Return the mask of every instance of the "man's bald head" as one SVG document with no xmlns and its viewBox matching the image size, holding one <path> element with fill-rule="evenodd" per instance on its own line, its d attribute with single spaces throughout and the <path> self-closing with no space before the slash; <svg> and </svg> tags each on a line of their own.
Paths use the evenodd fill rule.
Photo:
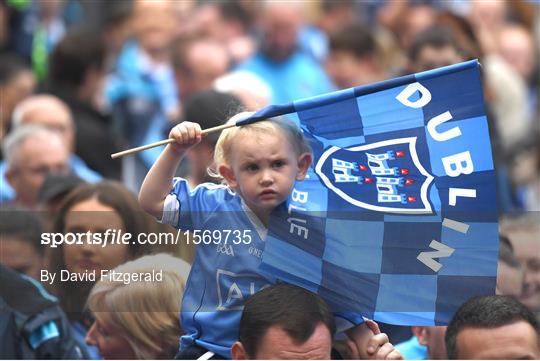
<svg viewBox="0 0 540 361">
<path fill-rule="evenodd" d="M 211 89 L 215 80 L 226 73 L 230 66 L 230 56 L 225 48 L 222 44 L 211 40 L 198 38 L 184 39 L 177 42 L 174 48 L 173 55 L 173 63 L 175 68 L 178 85 L 183 94 L 186 98 L 196 93 Z"/>
<path fill-rule="evenodd" d="M 151 56 L 166 51 L 172 42 L 178 29 L 178 20 L 176 17 L 176 10 L 175 1 L 165 0 L 138 0 L 133 3 L 133 27 L 134 33 L 141 47 L 147 51 Z"/>
<path fill-rule="evenodd" d="M 228 70 L 230 59 L 226 49 L 220 44 L 216 42 L 208 40 L 203 40 L 194 42 L 188 54 L 189 60 L 192 66 L 197 66 L 201 68 L 206 68 L 212 78 L 212 82 L 219 76 L 225 74 Z M 206 86 L 206 88 L 210 88 L 211 83 Z"/>
<path fill-rule="evenodd" d="M 68 106 L 60 99 L 52 95 L 44 94 L 31 96 L 20 102 L 14 109 L 12 123 L 14 129 L 22 125 L 33 124 L 43 126 L 49 129 L 59 132 L 69 149 L 73 152 L 74 146 L 74 124 L 71 112 Z"/>
<path fill-rule="evenodd" d="M 286 60 L 294 51 L 297 44 L 298 31 L 302 23 L 302 3 L 298 2 L 277 2 L 267 1 L 263 6 L 262 21 L 261 23 L 264 36 L 262 46 L 262 50 L 268 58 L 278 61 Z"/>
</svg>

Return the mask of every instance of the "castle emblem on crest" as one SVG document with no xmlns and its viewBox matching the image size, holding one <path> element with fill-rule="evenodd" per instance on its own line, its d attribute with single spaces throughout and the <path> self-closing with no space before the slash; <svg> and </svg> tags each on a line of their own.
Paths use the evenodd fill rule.
<svg viewBox="0 0 540 361">
<path fill-rule="evenodd" d="M 429 187 L 434 179 L 421 164 L 416 149 L 416 137 L 389 140 L 347 148 L 331 147 L 324 152 L 316 165 L 315 170 L 325 185 L 345 201 L 359 207 L 375 211 L 406 214 L 417 213 L 432 213 L 432 208 L 428 198 Z"/>
</svg>

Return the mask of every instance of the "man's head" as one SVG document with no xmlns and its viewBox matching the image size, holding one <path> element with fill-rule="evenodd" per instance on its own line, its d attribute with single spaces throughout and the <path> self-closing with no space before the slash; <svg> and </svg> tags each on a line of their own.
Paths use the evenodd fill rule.
<svg viewBox="0 0 540 361">
<path fill-rule="evenodd" d="M 97 34 L 87 31 L 73 31 L 68 33 L 55 47 L 49 59 L 49 77 L 50 85 L 54 87 L 61 87 L 67 92 L 73 92 L 71 95 L 76 97 L 86 102 L 91 102 L 96 93 L 99 89 L 104 75 L 105 45 L 102 38 Z"/>
<path fill-rule="evenodd" d="M 37 125 L 24 125 L 16 128 L 7 136 L 3 145 L 3 151 L 7 165 L 6 178 L 15 191 L 16 195 L 15 202 L 28 207 L 33 207 L 37 206 L 38 200 L 38 194 L 46 176 L 50 173 L 65 173 L 69 172 L 69 153 L 64 141 L 58 133 Z"/>
<path fill-rule="evenodd" d="M 317 295 L 298 287 L 284 284 L 278 284 L 269 287 L 251 296 L 245 304 L 240 325 L 239 341 L 234 344 L 232 348 L 233 359 L 330 359 L 330 355 L 335 327 L 333 316 L 325 302 Z"/>
<path fill-rule="evenodd" d="M 535 312 L 540 312 L 540 243 L 539 239 L 540 229 L 540 221 L 537 212 L 529 212 L 529 214 L 513 218 L 504 219 L 501 223 L 501 232 L 508 237 L 513 247 L 516 257 L 520 262 L 524 270 L 523 285 L 522 291 L 519 297 L 520 301 Z"/>
<path fill-rule="evenodd" d="M 499 51 L 502 56 L 518 73 L 524 80 L 529 81 L 532 76 L 535 69 L 536 61 L 534 38 L 525 26 L 517 25 L 508 25 L 503 28 L 499 35 Z"/>
<path fill-rule="evenodd" d="M 102 13 L 100 15 L 100 19 L 102 32 L 102 36 L 108 40 L 103 44 L 107 48 L 108 56 L 119 53 L 126 42 L 132 34 L 132 23 L 133 3 L 130 1 L 108 1 L 106 2 L 101 2 Z"/>
<path fill-rule="evenodd" d="M 374 36 L 368 28 L 358 24 L 351 24 L 343 27 L 329 36 L 330 52 L 326 66 L 328 73 L 336 85 L 340 88 L 347 88 L 369 83 L 383 79 L 376 79 L 381 71 L 378 65 L 379 63 L 377 56 L 377 45 Z"/>
<path fill-rule="evenodd" d="M 35 212 L 13 207 L 1 207 L 0 212 L 0 263 L 5 265 L 19 272 L 27 275 L 36 279 L 40 279 L 40 271 L 45 265 L 45 248 L 41 246 L 40 240 L 42 229 L 39 218 Z"/>
<path fill-rule="evenodd" d="M 220 42 L 227 42 L 234 38 L 248 33 L 252 20 L 251 15 L 243 4 L 239 1 L 220 1 L 218 2 L 208 2 L 198 7 L 195 13 L 195 20 L 196 30 L 202 34 Z"/>
<path fill-rule="evenodd" d="M 23 125 L 27 125 L 31 124 L 44 127 L 59 133 L 70 152 L 74 149 L 75 130 L 71 112 L 68 106 L 61 100 L 54 96 L 46 94 L 30 96 L 18 104 L 13 111 L 13 128 L 17 128 Z"/>
<path fill-rule="evenodd" d="M 470 10 L 468 15 L 470 23 L 476 28 L 485 28 L 487 30 L 496 31 L 500 30 L 506 21 L 507 13 L 507 6 L 509 2 L 497 0 L 474 0 L 470 2 Z"/>
<path fill-rule="evenodd" d="M 523 271 L 521 266 L 514 253 L 513 247 L 508 238 L 504 236 L 500 236 L 499 249 L 499 255 L 497 273 L 497 294 L 518 297 L 521 295 L 523 287 Z"/>
<path fill-rule="evenodd" d="M 211 89 L 215 80 L 227 72 L 230 65 L 230 57 L 223 45 L 212 40 L 190 36 L 178 40 L 173 46 L 172 56 L 177 84 L 184 98 L 188 97 L 198 92 Z"/>
<path fill-rule="evenodd" d="M 175 2 L 166 0 L 136 0 L 133 4 L 133 19 L 132 21 L 134 34 L 142 48 L 152 56 L 167 51 L 175 36 L 178 30 L 178 23 L 175 14 Z"/>
<path fill-rule="evenodd" d="M 460 307 L 452 319 L 446 332 L 445 340 L 449 359 L 540 359 L 540 326 L 538 321 L 529 309 L 514 298 L 507 296 L 485 296 L 472 298 Z"/>
<path fill-rule="evenodd" d="M 404 14 L 400 16 L 400 24 L 398 33 L 397 33 L 400 44 L 403 49 L 409 49 L 413 40 L 418 34 L 434 24 L 435 24 L 437 12 L 434 7 L 428 4 L 423 4 L 419 2 L 416 4 L 412 4 L 406 8 Z"/>
<path fill-rule="evenodd" d="M 464 59 L 450 28 L 442 26 L 433 26 L 421 32 L 415 37 L 409 51 L 409 70 L 413 72 L 419 72 L 453 64 L 463 61 Z"/>
<path fill-rule="evenodd" d="M 294 51 L 297 45 L 297 39 L 302 17 L 302 4 L 297 2 L 278 2 L 266 1 L 263 6 L 263 10 L 261 18 L 262 36 L 261 51 L 269 58 L 277 62 L 286 60 Z"/>
<path fill-rule="evenodd" d="M 322 30 L 328 34 L 332 33 L 343 27 L 346 24 L 359 22 L 357 8 L 357 4 L 348 0 L 320 0 L 320 7 L 321 15 L 318 19 L 318 25 Z"/>
<path fill-rule="evenodd" d="M 445 334 L 447 327 L 445 326 L 413 326 L 412 328 L 413 334 L 417 337 L 419 344 L 427 347 L 428 353 L 428 359 L 435 360 L 444 359 L 448 358 L 446 351 L 445 342 Z"/>
</svg>

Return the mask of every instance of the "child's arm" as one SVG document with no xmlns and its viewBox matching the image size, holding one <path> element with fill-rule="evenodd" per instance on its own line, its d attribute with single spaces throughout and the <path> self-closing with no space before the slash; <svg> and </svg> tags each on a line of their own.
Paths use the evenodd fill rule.
<svg viewBox="0 0 540 361">
<path fill-rule="evenodd" d="M 157 218 L 161 218 L 163 211 L 164 202 L 171 189 L 172 181 L 178 166 L 185 155 L 189 148 L 195 145 L 201 141 L 201 128 L 197 123 L 187 122 L 182 122 L 173 128 L 168 137 L 175 139 L 176 143 L 168 144 L 162 153 L 149 171 L 144 180 L 139 195 L 139 202 L 142 208 L 147 212 Z"/>
</svg>

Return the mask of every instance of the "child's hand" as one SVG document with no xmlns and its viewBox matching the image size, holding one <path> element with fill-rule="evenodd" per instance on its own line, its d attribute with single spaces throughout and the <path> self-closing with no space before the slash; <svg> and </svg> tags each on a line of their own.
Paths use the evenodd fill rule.
<svg viewBox="0 0 540 361">
<path fill-rule="evenodd" d="M 396 360 L 402 360 L 403 358 L 402 354 L 390 343 L 387 335 L 381 332 L 376 322 L 367 319 L 366 322 L 360 325 L 354 327 L 346 331 L 348 338 L 346 341 L 346 345 L 348 348 L 348 358 L 355 359 L 373 359 Z"/>
<path fill-rule="evenodd" d="M 175 126 L 169 133 L 169 138 L 175 139 L 176 142 L 170 144 L 174 150 L 179 152 L 184 151 L 197 144 L 201 141 L 202 137 L 200 125 L 192 122 L 185 121 Z"/>
</svg>

